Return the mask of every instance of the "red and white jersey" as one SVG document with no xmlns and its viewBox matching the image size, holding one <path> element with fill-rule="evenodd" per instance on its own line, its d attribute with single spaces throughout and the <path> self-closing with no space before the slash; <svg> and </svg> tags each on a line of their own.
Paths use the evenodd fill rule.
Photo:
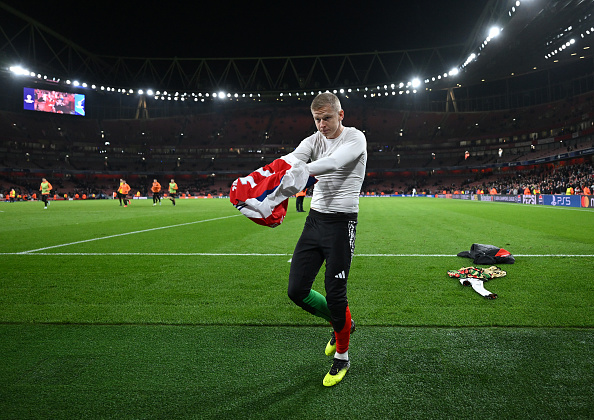
<svg viewBox="0 0 594 420">
<path fill-rule="evenodd" d="M 315 178 L 309 176 L 306 164 L 300 160 L 289 157 L 285 157 L 275 160 L 271 163 L 260 168 L 245 177 L 238 178 L 233 182 L 230 194 L 230 201 L 239 211 L 254 222 L 264 226 L 275 227 L 281 224 L 286 214 L 288 199 L 308 186 L 316 182 Z"/>
</svg>

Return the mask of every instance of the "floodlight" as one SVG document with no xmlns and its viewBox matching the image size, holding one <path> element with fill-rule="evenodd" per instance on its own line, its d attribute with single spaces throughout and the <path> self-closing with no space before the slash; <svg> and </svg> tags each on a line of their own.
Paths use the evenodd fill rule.
<svg viewBox="0 0 594 420">
<path fill-rule="evenodd" d="M 419 78 L 415 78 L 411 81 L 412 87 L 416 88 L 416 87 L 420 86 L 421 82 Z"/>
<path fill-rule="evenodd" d="M 498 27 L 492 27 L 489 31 L 489 38 L 492 38 L 490 39 L 497 37 L 501 31 L 502 30 Z"/>
<path fill-rule="evenodd" d="M 29 71 L 24 69 L 20 66 L 11 66 L 9 70 L 18 75 L 28 75 L 29 73 Z"/>
</svg>

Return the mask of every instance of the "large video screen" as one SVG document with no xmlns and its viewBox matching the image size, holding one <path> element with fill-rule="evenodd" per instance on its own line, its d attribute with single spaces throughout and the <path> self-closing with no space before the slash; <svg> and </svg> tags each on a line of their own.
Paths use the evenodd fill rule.
<svg viewBox="0 0 594 420">
<path fill-rule="evenodd" d="M 29 110 L 53 113 L 76 115 L 85 115 L 85 95 L 83 94 L 62 92 L 50 90 L 44 90 L 24 87 L 23 105 L 25 110 Z"/>
</svg>

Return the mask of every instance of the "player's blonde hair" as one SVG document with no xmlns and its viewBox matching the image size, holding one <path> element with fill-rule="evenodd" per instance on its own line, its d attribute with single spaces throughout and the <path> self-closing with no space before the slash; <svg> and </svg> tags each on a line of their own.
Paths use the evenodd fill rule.
<svg viewBox="0 0 594 420">
<path fill-rule="evenodd" d="M 342 110 L 340 101 L 338 97 L 332 93 L 327 91 L 328 92 L 321 93 L 316 96 L 312 102 L 310 107 L 312 111 L 318 110 L 326 106 L 332 107 L 330 108 L 337 113 L 338 113 Z"/>
</svg>

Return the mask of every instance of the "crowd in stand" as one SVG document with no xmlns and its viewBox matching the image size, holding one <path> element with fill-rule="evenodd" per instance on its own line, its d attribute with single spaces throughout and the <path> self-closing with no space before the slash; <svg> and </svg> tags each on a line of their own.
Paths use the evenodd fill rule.
<svg viewBox="0 0 594 420">
<path fill-rule="evenodd" d="M 21 196 L 37 193 L 40 178 L 44 175 L 52 180 L 57 195 L 97 197 L 112 196 L 120 176 L 125 176 L 134 191 L 147 197 L 152 179 L 175 176 L 186 195 L 226 195 L 234 178 L 232 174 L 247 173 L 285 154 L 312 129 L 311 115 L 301 106 L 228 109 L 223 112 L 180 117 L 139 120 L 57 120 L 47 115 L 0 112 L 0 193 L 4 194 L 14 188 Z M 461 191 L 495 191 L 505 194 L 523 193 L 527 190 L 550 194 L 565 194 L 570 187 L 578 194 L 587 186 L 592 189 L 592 150 L 594 146 L 594 92 L 581 96 L 535 107 L 504 111 L 451 113 L 402 111 L 376 106 L 361 106 L 349 114 L 349 123 L 366 131 L 368 145 L 367 175 L 362 194 L 408 194 L 415 188 L 420 193 L 430 194 Z M 534 165 L 528 170 L 504 171 L 494 165 L 548 158 L 576 150 L 586 151 L 573 166 L 563 166 L 563 162 Z M 447 169 L 451 166 L 462 168 L 458 173 Z"/>
<path fill-rule="evenodd" d="M 569 166 L 559 166 L 552 169 L 538 169 L 532 170 L 526 173 L 521 172 L 513 175 L 499 177 L 493 184 L 499 193 L 504 194 L 523 194 L 526 188 L 533 193 L 552 194 L 566 194 L 569 189 L 573 189 L 573 194 L 582 194 L 585 189 L 591 191 L 594 187 L 594 170 L 591 162 L 582 164 Z"/>
<path fill-rule="evenodd" d="M 375 195 L 386 194 L 411 194 L 414 187 L 420 195 L 428 195 L 442 193 L 452 194 L 467 191 L 473 193 L 480 192 L 488 194 L 495 190 L 497 194 L 527 194 L 528 190 L 532 194 L 567 194 L 570 187 L 573 194 L 582 194 L 589 191 L 594 191 L 594 164 L 589 160 L 588 162 L 572 165 L 543 165 L 533 169 L 511 173 L 481 173 L 473 177 L 466 175 L 449 176 L 445 175 L 433 182 L 434 177 L 429 175 L 417 177 L 399 177 L 387 178 L 377 175 L 367 178 L 364 184 L 363 194 L 371 193 Z"/>
<path fill-rule="evenodd" d="M 544 165 L 530 170 L 511 173 L 490 174 L 486 177 L 483 173 L 479 179 L 472 179 L 467 176 L 440 179 L 441 182 L 430 185 L 431 177 L 412 178 L 400 178 L 368 177 L 363 186 L 362 195 L 372 195 L 411 194 L 414 188 L 420 196 L 445 193 L 452 194 L 467 192 L 474 193 L 516 195 L 521 194 L 590 194 L 594 189 L 594 164 L 589 161 L 572 165 Z M 54 194 L 61 198 L 65 195 L 70 198 L 110 198 L 118 186 L 105 185 L 104 181 L 94 183 L 88 180 L 77 184 L 72 188 L 67 188 L 62 180 L 56 180 Z M 180 183 L 180 195 L 193 196 L 211 196 L 215 197 L 228 195 L 232 179 L 222 179 L 215 183 L 215 176 L 204 179 L 198 179 Z M 7 201 L 12 188 L 18 197 L 31 199 L 38 194 L 39 185 L 31 180 L 19 185 L 17 179 L 9 180 L 3 178 L 0 189 L 0 193 Z M 145 185 L 147 181 L 143 178 L 131 183 L 133 195 L 150 196 L 149 186 Z"/>
</svg>

